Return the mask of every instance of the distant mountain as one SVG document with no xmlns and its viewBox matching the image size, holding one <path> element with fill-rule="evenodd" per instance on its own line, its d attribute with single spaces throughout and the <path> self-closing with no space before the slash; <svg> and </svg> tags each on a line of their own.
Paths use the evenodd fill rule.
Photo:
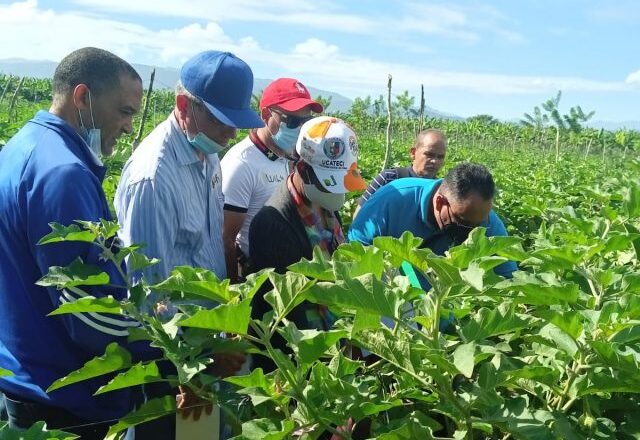
<svg viewBox="0 0 640 440">
<path fill-rule="evenodd" d="M 51 61 L 39 61 L 13 58 L 0 60 L 0 72 L 17 76 L 24 76 L 36 78 L 52 78 L 56 67 L 58 63 Z M 316 88 L 309 86 L 308 89 L 311 95 L 315 97 L 319 95 L 325 98 L 331 98 L 331 103 L 329 107 L 329 111 L 349 111 L 353 100 L 337 93 Z M 173 89 L 179 78 L 179 70 L 176 68 L 156 68 L 156 73 L 154 83 L 154 89 Z M 153 66 L 137 64 L 132 65 L 138 72 L 143 79 L 144 86 L 147 87 Z M 254 93 L 259 93 L 273 80 L 259 78 L 255 78 L 253 89 Z"/>
<path fill-rule="evenodd" d="M 51 61 L 46 61 L 13 58 L 9 59 L 0 59 L 0 73 L 38 78 L 51 78 L 58 63 Z M 313 97 L 320 96 L 332 99 L 329 108 L 329 112 L 346 112 L 350 110 L 353 101 L 349 98 L 337 93 L 308 86 L 309 92 Z M 154 89 L 173 89 L 179 77 L 179 70 L 175 68 L 157 68 L 154 83 Z M 442 112 L 427 106 L 425 116 L 446 119 L 463 120 L 464 118 L 451 114 Z M 143 84 L 147 87 L 153 66 L 137 64 L 132 64 L 143 79 Z M 269 79 L 255 78 L 253 92 L 258 94 L 272 81 Z"/>
</svg>

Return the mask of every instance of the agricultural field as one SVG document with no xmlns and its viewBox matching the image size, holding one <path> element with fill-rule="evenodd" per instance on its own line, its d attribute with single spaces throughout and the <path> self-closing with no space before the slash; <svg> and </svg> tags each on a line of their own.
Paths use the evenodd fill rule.
<svg viewBox="0 0 640 440">
<path fill-rule="evenodd" d="M 330 432 L 351 439 L 347 419 L 359 426 L 370 425 L 370 439 L 640 439 L 640 245 L 640 134 L 630 131 L 609 132 L 583 127 L 578 110 L 566 115 L 538 109 L 521 124 L 505 124 L 483 115 L 463 121 L 418 118 L 409 106 L 395 102 L 389 165 L 404 165 L 417 128 L 440 128 L 449 139 L 446 169 L 462 161 L 482 162 L 493 172 L 499 191 L 495 204 L 512 236 L 487 238 L 481 228 L 474 230 L 467 241 L 441 257 L 419 247 L 420 241 L 407 234 L 400 239 L 378 238 L 370 248 L 354 243 L 342 245 L 330 261 L 315 253 L 314 260 L 295 263 L 286 275 L 264 272 L 251 276 L 244 284 L 232 285 L 199 268 L 181 267 L 160 284 L 130 284 L 130 301 L 85 298 L 62 306 L 55 313 L 98 312 L 126 315 L 142 323 L 130 338 L 150 340 L 163 351 L 162 359 L 134 364 L 127 350 L 112 343 L 104 355 L 51 385 L 52 389 L 105 374 L 118 373 L 99 393 L 160 381 L 187 386 L 207 401 L 217 402 L 236 429 L 237 439 L 320 438 Z M 349 113 L 337 115 L 346 119 L 360 137 L 360 168 L 369 179 L 384 167 L 387 116 L 370 98 L 357 100 Z M 17 94 L 15 77 L 0 99 L 0 146 L 39 108 L 47 108 L 51 98 L 47 81 L 25 80 Z M 279 368 L 268 375 L 258 369 L 247 375 L 228 378 L 222 388 L 204 370 L 214 350 L 258 351 L 270 357 Z M 110 252 L 117 224 L 58 225 L 42 242 L 84 240 L 101 247 L 105 257 L 120 263 L 126 254 L 137 255 L 135 247 Z M 330 331 L 300 330 L 285 318 L 303 300 L 327 306 L 339 318 Z M 39 283 L 62 288 L 87 282 L 106 285 L 109 281 L 79 261 L 68 268 L 55 268 Z M 134 413 L 113 424 L 109 438 L 115 438 L 130 426 L 176 411 L 174 395 L 150 401 Z M 103 185 L 108 198 L 112 199 L 122 167 L 138 133 L 120 139 L 116 153 L 106 161 L 110 171 Z M 144 136 L 172 110 L 172 92 L 152 92 L 147 119 L 139 132 Z M 150 290 L 162 292 L 168 301 L 180 301 L 177 315 L 170 317 L 142 313 Z M 250 299 L 267 279 L 276 287 L 266 296 L 274 311 L 262 321 L 251 318 Z M 428 293 L 412 287 L 398 269 L 406 261 L 423 271 L 433 287 Z M 507 259 L 517 261 L 520 269 L 511 280 L 500 279 L 491 269 Z M 349 358 L 348 352 L 356 345 L 378 356 L 373 364 Z M 278 332 L 293 350 L 290 356 L 274 349 L 269 339 Z M 157 364 L 167 360 L 176 366 L 178 376 L 162 377 Z M 39 425 L 26 438 L 72 438 L 60 433 L 44 433 Z M 343 209 L 347 228 L 357 197 L 354 193 Z M 204 298 L 220 304 L 211 310 L 196 304 Z M 139 255 L 139 267 L 154 263 Z M 391 319 L 392 327 L 381 325 L 381 316 Z M 9 78 L 1 77 L 0 91 L 4 90 Z M 220 332 L 236 335 L 222 340 Z"/>
</svg>

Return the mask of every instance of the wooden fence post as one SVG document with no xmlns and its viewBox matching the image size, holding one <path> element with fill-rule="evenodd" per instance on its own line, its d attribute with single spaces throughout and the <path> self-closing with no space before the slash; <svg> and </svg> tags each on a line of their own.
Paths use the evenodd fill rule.
<svg viewBox="0 0 640 440">
<path fill-rule="evenodd" d="M 3 102 L 6 94 L 12 81 L 13 77 L 9 75 L 7 78 L 7 82 L 4 87 L 3 90 L 2 94 L 0 97 L 0 104 Z"/>
<path fill-rule="evenodd" d="M 420 132 L 423 130 L 424 122 L 425 104 L 424 89 L 424 85 L 421 85 L 421 101 L 420 106 L 419 121 L 419 125 L 418 132 Z"/>
<path fill-rule="evenodd" d="M 391 141 L 392 119 L 391 96 L 392 80 L 392 76 L 390 73 L 388 76 L 388 81 L 387 110 L 388 122 L 387 120 L 386 138 L 385 153 L 383 165 L 383 169 L 387 168 L 390 160 L 391 150 Z"/>
<path fill-rule="evenodd" d="M 145 121 L 147 116 L 148 112 L 149 103 L 151 99 L 151 94 L 153 89 L 153 85 L 155 76 L 155 67 L 151 73 L 150 79 L 150 83 L 146 93 L 145 102 L 137 134 L 132 144 L 132 152 L 137 147 L 141 140 L 144 128 Z"/>
<path fill-rule="evenodd" d="M 7 116 L 7 122 L 11 122 L 12 116 L 13 111 L 16 104 L 19 93 L 25 79 L 24 75 L 20 80 L 15 91 L 14 92 L 8 111 Z"/>
</svg>

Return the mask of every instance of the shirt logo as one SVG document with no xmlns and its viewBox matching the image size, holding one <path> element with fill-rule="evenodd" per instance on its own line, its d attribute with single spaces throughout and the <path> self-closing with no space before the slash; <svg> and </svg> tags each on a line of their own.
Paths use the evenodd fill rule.
<svg viewBox="0 0 640 440">
<path fill-rule="evenodd" d="M 212 188 L 216 189 L 216 185 L 217 185 L 221 182 L 221 178 L 219 174 L 214 174 L 212 177 Z"/>
<path fill-rule="evenodd" d="M 281 182 L 285 180 L 285 176 L 284 176 L 280 174 L 271 174 L 265 173 L 263 176 L 265 181 L 268 183 L 277 183 Z"/>
</svg>

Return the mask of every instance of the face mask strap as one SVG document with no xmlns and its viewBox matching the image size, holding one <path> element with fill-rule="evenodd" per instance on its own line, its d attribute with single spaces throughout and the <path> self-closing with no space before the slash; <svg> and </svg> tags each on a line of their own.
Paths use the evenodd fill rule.
<svg viewBox="0 0 640 440">
<path fill-rule="evenodd" d="M 80 121 L 80 123 L 81 127 L 85 129 L 86 131 L 86 128 L 83 122 L 83 117 L 82 119 L 81 113 L 79 109 L 77 109 Z"/>
<path fill-rule="evenodd" d="M 195 111 L 193 101 L 189 100 L 192 110 L 192 111 L 194 122 L 196 126 L 196 129 L 198 133 L 200 132 L 199 127 L 197 122 L 197 118 L 195 114 Z"/>
<path fill-rule="evenodd" d="M 92 106 L 91 92 L 89 88 L 88 91 L 88 95 L 90 111 L 91 120 L 93 128 L 94 129 L 96 128 L 93 115 Z"/>
</svg>

